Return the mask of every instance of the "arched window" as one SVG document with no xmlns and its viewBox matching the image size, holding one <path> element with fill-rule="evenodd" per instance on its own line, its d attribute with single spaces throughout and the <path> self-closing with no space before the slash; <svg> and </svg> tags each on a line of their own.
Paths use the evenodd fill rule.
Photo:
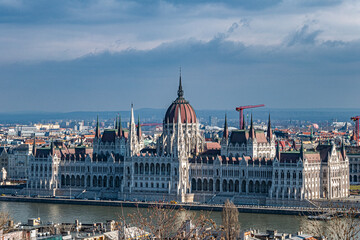
<svg viewBox="0 0 360 240">
<path fill-rule="evenodd" d="M 235 192 L 239 192 L 239 182 L 237 179 L 235 182 Z"/>
<path fill-rule="evenodd" d="M 260 185 L 259 181 L 256 181 L 255 184 L 255 193 L 260 193 Z"/>
<path fill-rule="evenodd" d="M 227 188 L 228 187 L 227 180 L 223 180 L 222 188 L 223 192 L 227 192 L 228 191 Z"/>
<path fill-rule="evenodd" d="M 242 185 L 241 189 L 242 193 L 246 193 L 246 181 L 244 180 L 242 181 Z"/>
<path fill-rule="evenodd" d="M 159 175 L 160 173 L 160 164 L 157 163 L 156 166 L 156 175 Z"/>
<path fill-rule="evenodd" d="M 81 177 L 80 185 L 83 187 L 85 187 L 85 177 L 83 174 Z"/>
<path fill-rule="evenodd" d="M 250 180 L 249 183 L 248 189 L 249 193 L 253 193 L 254 191 L 254 185 L 252 180 Z"/>
<path fill-rule="evenodd" d="M 110 176 L 109 179 L 109 187 L 111 187 L 112 189 L 113 185 L 113 176 Z"/>
<path fill-rule="evenodd" d="M 149 165 L 147 162 L 145 165 L 145 174 L 147 174 L 148 176 L 149 172 Z"/>
<path fill-rule="evenodd" d="M 103 183 L 103 187 L 105 187 L 106 189 L 107 185 L 107 176 L 104 176 Z"/>
<path fill-rule="evenodd" d="M 208 187 L 209 191 L 213 191 L 213 179 L 210 179 L 209 182 L 209 189 Z"/>
<path fill-rule="evenodd" d="M 63 185 L 64 187 L 65 183 L 65 176 L 63 175 L 61 175 L 61 185 Z"/>
<path fill-rule="evenodd" d="M 99 176 L 98 179 L 98 185 L 97 183 L 98 187 L 102 187 L 103 182 L 102 181 L 102 176 Z"/>
<path fill-rule="evenodd" d="M 204 179 L 203 184 L 203 191 L 208 191 L 208 183 L 207 179 Z"/>
<path fill-rule="evenodd" d="M 196 180 L 193 178 L 191 182 L 191 189 L 192 191 L 196 191 L 197 187 L 196 189 Z"/>
<path fill-rule="evenodd" d="M 229 192 L 233 192 L 234 191 L 234 187 L 233 180 L 230 180 L 229 183 Z"/>
<path fill-rule="evenodd" d="M 142 174 L 144 173 L 144 164 L 142 163 L 140 163 L 140 172 L 139 170 L 140 174 Z"/>
<path fill-rule="evenodd" d="M 265 181 L 262 181 L 261 184 L 261 193 L 265 194 L 266 192 L 267 194 L 267 186 Z"/>
<path fill-rule="evenodd" d="M 68 174 L 66 177 L 66 186 L 70 186 L 70 177 Z"/>
<path fill-rule="evenodd" d="M 88 176 L 87 177 L 86 183 L 87 187 L 90 187 L 91 182 L 91 178 L 92 177 Z"/>
<path fill-rule="evenodd" d="M 138 174 L 138 163 L 135 163 L 134 166 L 134 174 Z"/>
<path fill-rule="evenodd" d="M 95 175 L 93 178 L 93 187 L 97 187 L 97 178 Z"/>
<path fill-rule="evenodd" d="M 198 179 L 197 182 L 197 190 L 200 191 L 202 190 L 202 183 L 201 179 Z"/>
<path fill-rule="evenodd" d="M 216 181 L 215 188 L 216 192 L 220 192 L 220 181 L 218 178 Z"/>
<path fill-rule="evenodd" d="M 75 186 L 75 177 L 73 174 L 71 177 L 71 186 Z"/>
<path fill-rule="evenodd" d="M 167 171 L 166 172 L 169 177 L 171 170 L 171 165 L 169 162 L 167 165 Z"/>
<path fill-rule="evenodd" d="M 76 177 L 76 186 L 80 186 L 80 177 L 78 174 Z"/>
<path fill-rule="evenodd" d="M 165 165 L 163 162 L 161 165 L 161 175 L 165 175 Z"/>
<path fill-rule="evenodd" d="M 116 176 L 115 179 L 115 187 L 118 188 L 120 187 L 120 180 L 119 176 Z"/>
<path fill-rule="evenodd" d="M 153 163 L 151 163 L 150 166 L 150 174 L 153 175 L 155 174 L 155 168 Z"/>
</svg>

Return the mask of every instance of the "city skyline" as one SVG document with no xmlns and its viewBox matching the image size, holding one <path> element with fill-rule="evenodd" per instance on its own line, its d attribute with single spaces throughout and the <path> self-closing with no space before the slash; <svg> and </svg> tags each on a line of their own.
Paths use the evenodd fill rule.
<svg viewBox="0 0 360 240">
<path fill-rule="evenodd" d="M 359 41 L 357 28 L 359 24 L 358 11 L 359 3 L 352 1 L 296 1 L 292 2 L 276 1 L 269 3 L 265 1 L 201 1 L 195 4 L 190 1 L 184 1 L 180 4 L 173 1 L 156 1 L 152 4 L 139 1 L 88 1 L 63 1 L 57 4 L 44 1 L 28 2 L 20 1 L 0 1 L 1 23 L 0 28 L 3 33 L 0 43 L 1 56 L 0 63 L 1 84 L 4 91 L 0 98 L 0 112 L 33 111 L 55 112 L 127 110 L 132 101 L 137 108 L 166 108 L 176 90 L 181 65 L 185 95 L 196 109 L 230 109 L 234 106 L 263 103 L 270 108 L 357 108 L 360 98 L 356 90 L 360 87 L 358 63 Z"/>
</svg>

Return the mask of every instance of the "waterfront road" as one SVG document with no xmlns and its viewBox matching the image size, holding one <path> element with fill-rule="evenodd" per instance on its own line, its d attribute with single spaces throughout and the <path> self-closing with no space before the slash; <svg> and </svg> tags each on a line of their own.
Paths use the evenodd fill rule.
<svg viewBox="0 0 360 240">
<path fill-rule="evenodd" d="M 99 206 L 127 207 L 132 207 L 147 208 L 156 205 L 160 205 L 166 207 L 177 209 L 195 210 L 214 211 L 222 211 L 224 205 L 220 204 L 214 205 L 209 204 L 191 203 L 175 203 L 177 204 L 166 202 L 142 202 L 128 201 L 106 200 L 88 200 L 80 199 L 58 198 L 35 197 L 17 196 L 0 196 L 0 201 L 21 202 L 47 203 L 60 204 L 90 205 Z M 330 210 L 326 208 L 316 208 L 294 207 L 261 206 L 255 205 L 237 205 L 239 212 L 248 213 L 274 214 L 291 215 L 317 215 L 326 213 Z"/>
</svg>

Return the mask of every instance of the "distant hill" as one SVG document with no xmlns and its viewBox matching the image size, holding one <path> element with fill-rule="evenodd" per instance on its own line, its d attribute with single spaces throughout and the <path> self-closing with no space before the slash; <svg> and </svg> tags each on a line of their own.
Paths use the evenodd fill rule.
<svg viewBox="0 0 360 240">
<path fill-rule="evenodd" d="M 350 117 L 360 115 L 360 109 L 279 109 L 259 108 L 245 111 L 245 115 L 248 119 L 252 112 L 255 120 L 267 120 L 270 112 L 272 121 L 283 121 L 287 120 L 298 121 L 323 122 L 342 121 L 350 121 Z M 28 112 L 6 113 L 0 113 L 0 123 L 12 123 L 27 124 L 37 122 L 43 122 L 65 120 L 82 120 L 89 121 L 96 119 L 98 114 L 101 120 L 112 119 L 119 114 L 121 115 L 123 121 L 129 121 L 130 111 L 105 111 L 101 112 L 87 111 L 77 111 L 75 112 L 67 112 L 63 113 L 59 112 Z M 234 110 L 196 110 L 197 117 L 202 122 L 208 122 L 210 116 L 218 118 L 220 123 L 222 122 L 226 113 L 230 121 L 234 122 L 239 118 L 239 114 Z M 162 122 L 166 109 L 161 109 L 143 108 L 143 109 L 134 109 L 136 120 L 139 115 L 142 122 Z"/>
</svg>

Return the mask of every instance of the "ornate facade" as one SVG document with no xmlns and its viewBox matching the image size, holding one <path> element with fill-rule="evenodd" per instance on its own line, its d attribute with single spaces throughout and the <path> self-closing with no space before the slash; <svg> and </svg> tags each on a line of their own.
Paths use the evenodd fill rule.
<svg viewBox="0 0 360 240">
<path fill-rule="evenodd" d="M 140 120 L 136 126 L 132 106 L 128 132 L 121 128 L 121 120 L 117 120 L 115 129 L 105 129 L 101 136 L 98 120 L 92 150 L 81 147 L 69 149 L 62 145 L 52 144 L 50 148 L 34 149 L 30 159 L 28 189 L 36 193 L 63 195 L 71 195 L 83 198 L 110 198 L 130 200 L 163 200 L 220 202 L 229 197 L 235 202 L 239 202 L 246 197 L 247 202 L 262 203 L 273 200 L 281 201 L 311 199 L 335 199 L 349 196 L 349 163 L 344 148 L 338 149 L 333 145 L 319 146 L 316 152 L 308 152 L 303 149 L 293 152 L 281 152 L 272 133 L 270 116 L 266 132 L 254 129 L 252 118 L 249 129 L 233 131 L 229 134 L 226 117 L 223 137 L 221 141 L 221 150 L 210 155 L 204 149 L 205 142 L 195 111 L 185 98 L 180 77 L 177 97 L 167 109 L 163 122 L 163 132 L 157 140 L 156 149 L 145 148 L 141 131 Z"/>
</svg>

